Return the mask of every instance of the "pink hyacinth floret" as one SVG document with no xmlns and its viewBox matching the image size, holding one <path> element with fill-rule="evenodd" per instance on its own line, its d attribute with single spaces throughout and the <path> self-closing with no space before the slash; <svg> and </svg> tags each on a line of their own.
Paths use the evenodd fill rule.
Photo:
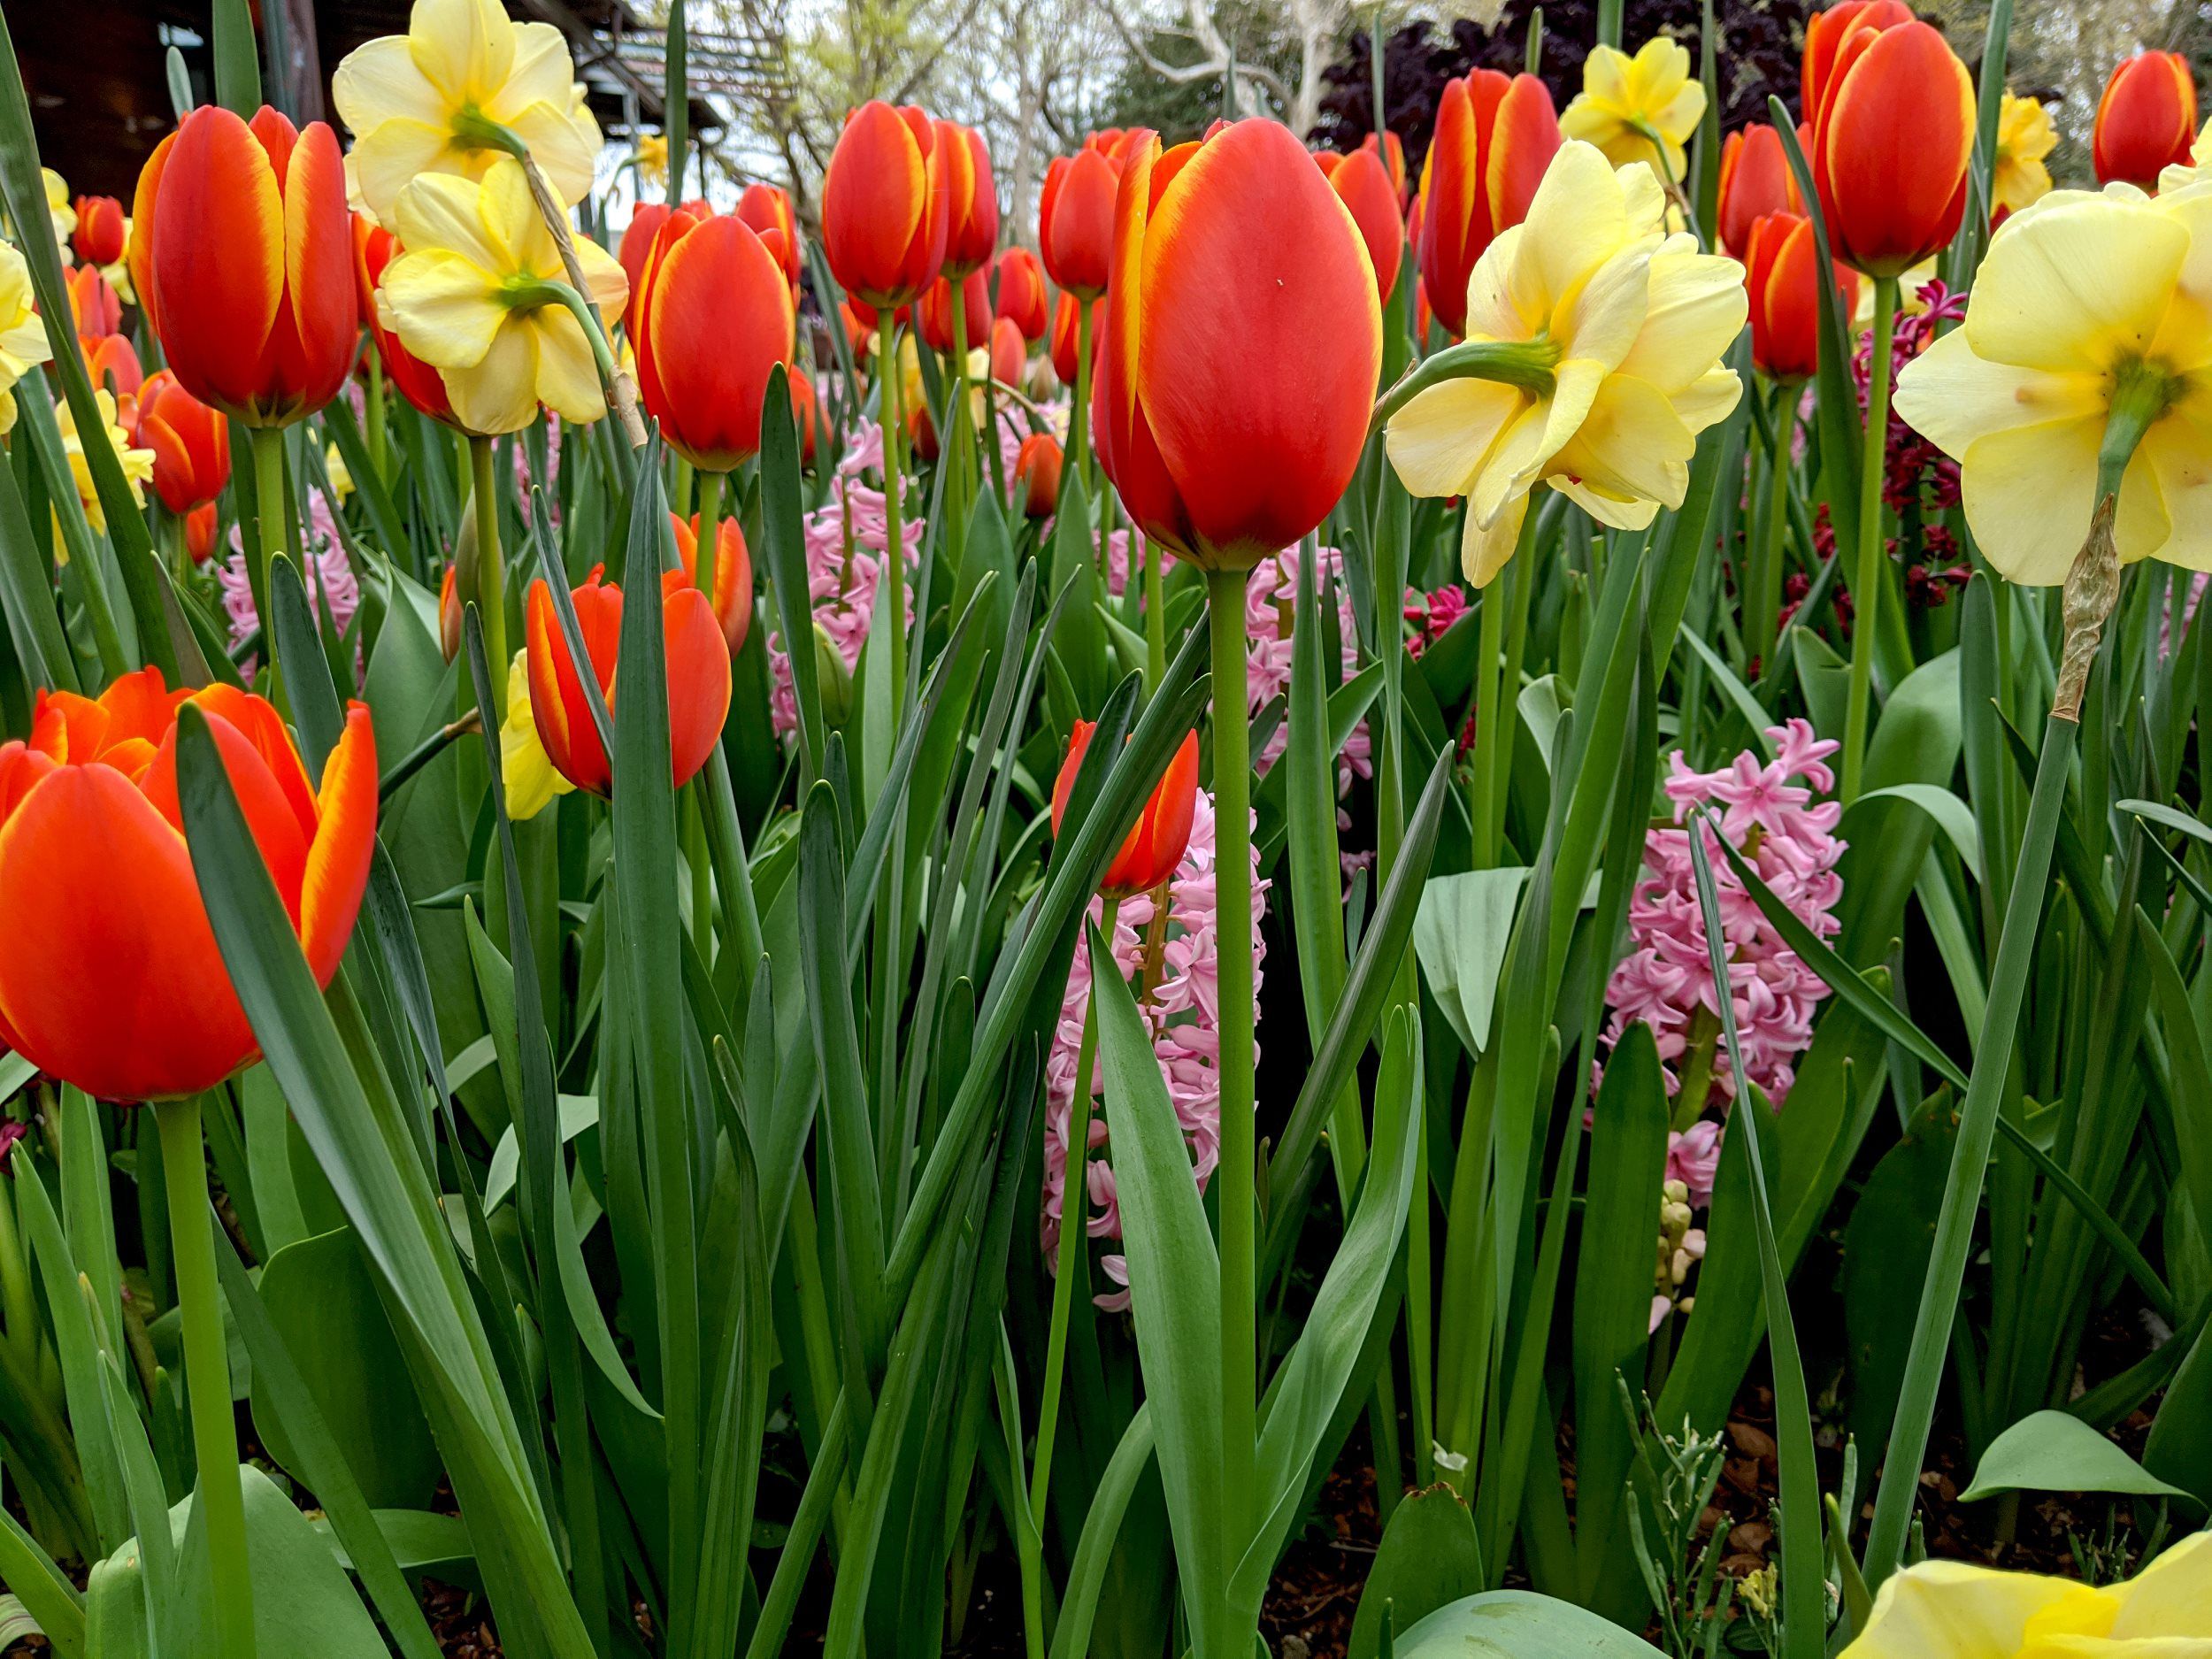
<svg viewBox="0 0 2212 1659">
<path fill-rule="evenodd" d="M 1191 1149 L 1194 1178 L 1202 1192 L 1219 1159 L 1217 916 L 1215 878 L 1216 823 L 1211 795 L 1202 789 L 1197 793 L 1189 845 L 1169 885 L 1166 932 L 1156 981 L 1139 1002 L 1179 1126 Z M 1051 1051 L 1048 1054 L 1041 1248 L 1055 1271 L 1063 1217 L 1067 1156 L 1081 1040 L 1091 985 L 1087 949 L 1075 953 Z M 1092 1239 L 1119 1240 L 1121 1226 L 1102 1107 L 1102 1068 L 1094 1064 L 1085 1182 L 1089 1208 L 1083 1225 Z M 1118 908 L 1112 944 L 1115 961 L 1133 984 L 1142 967 L 1154 916 L 1151 895 L 1125 899 Z M 1125 1257 L 1110 1253 L 1099 1263 L 1111 1287 L 1093 1299 L 1102 1310 L 1118 1312 L 1129 1305 Z M 1256 849 L 1250 918 L 1256 1021 L 1263 945 L 1260 927 L 1266 884 L 1257 879 Z M 1103 908 L 1094 897 L 1090 915 L 1099 920 Z"/>
<path fill-rule="evenodd" d="M 1294 632 L 1299 581 L 1299 549 L 1294 546 L 1258 563 L 1246 588 L 1246 624 L 1248 641 L 1248 710 L 1254 717 L 1275 697 L 1288 695 L 1294 655 Z M 1333 547 L 1318 549 L 1319 567 L 1313 575 L 1317 594 L 1328 583 L 1336 603 L 1341 676 L 1348 679 L 1359 667 L 1356 626 L 1341 552 Z M 1347 795 L 1354 779 L 1372 777 L 1371 739 L 1365 721 L 1356 726 L 1338 758 L 1338 795 Z M 1263 777 L 1287 748 L 1290 724 L 1286 717 L 1255 757 L 1255 772 Z M 1339 830 L 1349 828 L 1349 816 L 1339 810 Z"/>
<path fill-rule="evenodd" d="M 303 580 L 319 619 L 326 604 L 335 629 L 343 635 L 359 605 L 358 582 L 339 539 L 327 498 L 319 489 L 309 492 L 309 534 Z M 240 527 L 232 526 L 229 557 L 217 569 L 233 649 L 252 636 L 259 626 Z"/>
<path fill-rule="evenodd" d="M 1686 824 L 1692 804 L 1703 804 L 1717 818 L 1722 832 L 1779 898 L 1817 937 L 1832 937 L 1841 926 L 1833 911 L 1842 892 L 1836 867 L 1846 844 L 1834 835 L 1841 804 L 1813 799 L 1835 787 L 1826 759 L 1839 745 L 1816 738 L 1808 722 L 1795 718 L 1768 730 L 1778 752 L 1770 763 L 1748 750 L 1714 773 L 1692 772 L 1676 750 L 1664 787 L 1675 805 L 1676 824 L 1647 831 L 1643 863 L 1648 874 L 1632 895 L 1629 919 L 1632 949 L 1613 972 L 1606 999 L 1614 1012 L 1605 1037 L 1609 1049 L 1632 1020 L 1643 1020 L 1653 1030 L 1671 1094 L 1681 1088 L 1681 1063 L 1694 1041 L 1711 1044 L 1712 1103 L 1732 1101 L 1737 1094 L 1724 1044 L 1716 1039 L 1719 1013 Z M 1793 1064 L 1811 1041 L 1814 1014 L 1828 988 L 1768 922 L 1704 829 L 1724 938 L 1731 995 L 1747 1071 L 1776 1109 L 1782 1105 L 1794 1079 Z M 1709 1187 L 1709 1166 L 1694 1185 Z M 1717 1141 L 1692 1155 L 1701 1161 Z"/>
<path fill-rule="evenodd" d="M 830 499 L 804 519 L 803 537 L 814 618 L 836 648 L 849 672 L 856 672 L 872 620 L 884 556 L 888 545 L 888 522 L 885 493 L 864 481 L 863 472 L 881 467 L 882 451 L 879 428 L 864 421 L 858 426 L 832 480 Z M 772 723 L 780 738 L 792 738 L 797 731 L 797 710 L 787 650 L 779 632 L 768 635 Z M 910 515 L 902 523 L 902 538 L 910 571 L 917 559 L 926 525 L 920 517 Z M 913 620 L 914 590 L 910 580 L 904 588 L 908 625 Z"/>
</svg>

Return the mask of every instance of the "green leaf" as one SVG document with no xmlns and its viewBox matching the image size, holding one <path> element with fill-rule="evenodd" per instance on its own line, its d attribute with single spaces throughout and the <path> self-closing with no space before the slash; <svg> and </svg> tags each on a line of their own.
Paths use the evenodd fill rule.
<svg viewBox="0 0 2212 1659">
<path fill-rule="evenodd" d="M 277 1251 L 263 1269 L 258 1289 L 273 1325 L 288 1351 L 313 1358 L 306 1377 L 319 1411 L 342 1447 L 366 1500 L 375 1508 L 422 1508 L 433 1495 L 440 1471 L 427 1422 L 410 1389 L 392 1386 L 404 1365 L 349 1228 L 311 1238 Z M 273 1460 L 306 1483 L 308 1479 L 265 1386 L 254 1389 L 256 1427 Z"/>
<path fill-rule="evenodd" d="M 2144 1464 L 2153 1475 L 2185 1486 L 2200 1506 L 2212 1506 L 2212 1339 L 2200 1332 L 2166 1390 L 2145 1446 Z M 2184 1338 L 2178 1333 L 2169 1340 L 2179 1343 Z"/>
<path fill-rule="evenodd" d="M 67 1577 L 12 1515 L 0 1509 L 0 1579 L 4 1579 L 31 1618 L 37 1633 L 44 1634 L 61 1659 L 81 1659 L 85 1652 L 85 1622 L 82 1597 Z M 0 1630 L 0 1641 L 13 1641 L 26 1632 Z"/>
<path fill-rule="evenodd" d="M 1970 1485 L 1960 1494 L 1962 1502 L 1971 1502 L 2005 1492 L 2113 1493 L 2188 1497 L 2188 1491 L 2154 1477 L 2121 1448 L 2078 1418 L 2063 1411 L 2047 1409 L 2030 1414 L 2000 1433 L 1982 1455 Z"/>
<path fill-rule="evenodd" d="M 1501 971 L 1522 891 L 1530 873 L 1525 866 L 1514 866 L 1434 877 L 1421 890 L 1413 938 L 1425 984 L 1471 1056 L 1479 1056 L 1487 1046 Z"/>
<path fill-rule="evenodd" d="M 1850 1380 L 1851 1428 L 1862 1446 L 1886 1443 L 1901 1383 L 1909 1331 L 1895 1315 L 1914 1295 L 1925 1275 L 1932 1244 L 1933 1224 L 1955 1140 L 1955 1096 L 1948 1088 L 1939 1088 L 1915 1116 L 1908 1131 L 1876 1165 L 1850 1210 L 1844 1233 L 1841 1286 Z"/>
<path fill-rule="evenodd" d="M 1081 1659 L 1091 1651 L 1091 1634 L 1101 1590 L 1126 1509 L 1142 1476 L 1152 1463 L 1155 1448 L 1149 1404 L 1138 1406 L 1092 1494 L 1068 1573 L 1058 1622 L 1054 1631 L 1050 1659 Z M 1018 1500 L 1025 1502 L 1025 1494 L 1018 1493 Z"/>
<path fill-rule="evenodd" d="M 250 0 L 213 0 L 213 49 L 217 102 L 243 119 L 250 119 L 262 102 L 259 59 Z"/>
<path fill-rule="evenodd" d="M 1395 1637 L 1394 1659 L 1659 1659 L 1658 1650 L 1604 1618 L 1570 1603 L 1527 1592 L 1502 1590 L 1471 1596 L 1437 1609 Z"/>
<path fill-rule="evenodd" d="M 1450 1487 L 1441 1484 L 1409 1494 L 1392 1512 L 1361 1594 L 1348 1641 L 1348 1659 L 1379 1659 L 1386 1603 L 1397 1627 L 1412 1626 L 1436 1609 L 1475 1595 L 1482 1581 L 1480 1553 L 1471 1510 Z"/>
</svg>

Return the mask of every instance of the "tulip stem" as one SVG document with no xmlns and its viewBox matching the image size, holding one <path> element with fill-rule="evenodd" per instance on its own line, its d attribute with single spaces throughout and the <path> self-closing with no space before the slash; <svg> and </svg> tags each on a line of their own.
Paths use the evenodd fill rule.
<svg viewBox="0 0 2212 1659">
<path fill-rule="evenodd" d="M 1094 974 L 1087 1002 L 1065 1140 L 1060 1224 L 1046 1364 L 1029 1491 L 1033 1531 L 1041 1534 L 1064 1383 L 1069 1322 L 1076 1294 L 1088 1286 L 1081 1240 L 1086 1235 L 1088 1150 L 1096 1041 L 1096 982 Z M 1111 948 L 1120 901 L 1118 895 L 1102 895 L 1100 931 Z M 1025 1575 L 1025 1601 L 1032 1575 Z"/>
<path fill-rule="evenodd" d="M 1750 587 L 1747 638 L 1751 654 L 1760 658 L 1763 674 L 1777 643 L 1783 572 L 1783 545 L 1790 486 L 1789 461 L 1801 382 L 1785 381 L 1776 386 L 1772 411 L 1773 447 L 1769 460 L 1764 521 L 1754 566 L 1757 580 Z"/>
<path fill-rule="evenodd" d="M 1212 679 L 1218 994 L 1219 1160 L 1217 1176 L 1219 1213 L 1224 1506 L 1233 1536 L 1245 1536 L 1252 1524 L 1257 1386 L 1256 1302 L 1254 971 L 1250 924 L 1251 864 L 1249 728 L 1245 702 L 1247 647 L 1244 600 L 1248 571 L 1217 570 L 1207 572 Z"/>
<path fill-rule="evenodd" d="M 895 349 L 895 307 L 887 305 L 879 311 L 880 401 L 887 534 L 885 572 L 888 581 L 890 612 L 886 627 L 890 647 L 893 726 L 895 733 L 904 704 L 906 654 L 905 587 L 900 454 L 901 419 L 900 375 Z"/>
<path fill-rule="evenodd" d="M 380 350 L 366 353 L 367 380 L 365 403 L 366 445 L 373 472 L 380 483 L 387 479 L 387 418 L 385 378 Z"/>
<path fill-rule="evenodd" d="M 248 1656 L 256 1651 L 252 1600 L 234 1416 L 217 1277 L 212 1215 L 206 1182 L 200 1096 L 154 1103 L 161 1146 L 201 1507 L 206 1532 L 218 1653 Z"/>
<path fill-rule="evenodd" d="M 711 965 L 715 941 L 712 870 L 706 826 L 710 807 L 707 781 L 703 774 L 693 784 L 685 825 L 685 849 L 690 872 L 693 938 L 703 965 Z M 724 474 L 703 471 L 696 476 L 699 503 L 694 566 L 694 585 L 704 595 L 719 624 L 716 601 L 719 528 L 724 495 Z"/>
<path fill-rule="evenodd" d="M 1165 678 L 1166 655 L 1164 580 L 1159 547 L 1154 540 L 1133 524 L 1129 534 L 1143 542 L 1143 608 L 1147 648 L 1147 670 L 1145 686 L 1148 695 L 1157 691 Z"/>
<path fill-rule="evenodd" d="M 1857 559 L 1851 590 L 1854 613 L 1853 641 L 1840 795 L 1847 806 L 1858 796 L 1870 720 L 1872 671 L 1883 586 L 1883 496 L 1891 384 L 1891 356 L 1899 288 L 1895 278 L 1878 278 L 1874 284 L 1874 309 L 1869 373 L 1869 393 L 1860 483 Z"/>
<path fill-rule="evenodd" d="M 491 675 L 494 696 L 499 716 L 504 718 L 505 667 L 509 660 L 503 597 L 503 555 L 500 543 L 493 439 L 472 434 L 469 439 L 477 552 L 473 594 L 463 597 L 475 599 L 484 631 L 487 657 L 495 671 Z"/>
<path fill-rule="evenodd" d="M 1073 405 L 1071 414 L 1068 459 L 1083 481 L 1087 505 L 1091 493 L 1092 476 L 1087 463 L 1089 449 L 1089 414 L 1092 362 L 1092 330 L 1091 303 L 1078 299 L 1078 359 Z"/>
<path fill-rule="evenodd" d="M 265 629 L 263 657 L 273 660 L 273 631 L 268 603 L 271 572 L 275 556 L 285 547 L 286 481 L 282 430 L 275 427 L 251 428 L 256 493 L 257 546 L 248 567 L 256 615 Z"/>
</svg>

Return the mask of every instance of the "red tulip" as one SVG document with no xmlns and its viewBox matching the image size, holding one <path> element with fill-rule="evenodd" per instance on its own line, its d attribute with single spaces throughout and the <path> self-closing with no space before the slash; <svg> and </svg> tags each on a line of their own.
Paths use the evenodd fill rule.
<svg viewBox="0 0 2212 1659">
<path fill-rule="evenodd" d="M 1416 338 L 1425 350 L 1434 320 L 1432 311 L 1428 300 L 1425 281 L 1417 277 L 1415 298 Z"/>
<path fill-rule="evenodd" d="M 663 224 L 650 251 L 632 317 L 641 399 L 673 449 L 701 471 L 726 472 L 758 451 L 764 397 L 772 369 L 793 356 L 795 326 L 787 282 L 772 252 L 749 226 L 731 215 L 698 219 L 680 209 Z"/>
<path fill-rule="evenodd" d="M 623 319 L 626 326 L 633 319 L 648 257 L 659 230 L 677 207 L 665 203 L 641 204 L 636 207 L 618 244 L 618 256 L 628 282 L 628 297 Z M 701 221 L 713 216 L 713 210 L 704 199 L 695 198 L 680 204 L 681 209 Z"/>
<path fill-rule="evenodd" d="M 1409 198 L 1409 177 L 1402 139 L 1394 132 L 1386 133 L 1386 143 L 1379 146 L 1376 134 L 1371 132 L 1363 140 L 1360 149 L 1361 153 L 1374 155 L 1382 162 L 1398 202 L 1402 207 Z"/>
<path fill-rule="evenodd" d="M 1194 732 L 1186 735 L 1100 882 L 1099 892 L 1112 897 L 1126 897 L 1155 888 L 1174 874 L 1187 849 L 1194 819 L 1198 772 L 1198 743 Z M 1095 727 L 1092 723 L 1077 720 L 1072 726 L 1068 753 L 1056 778 L 1052 798 L 1052 825 L 1056 836 L 1080 765 Z"/>
<path fill-rule="evenodd" d="M 186 517 L 186 545 L 188 557 L 196 565 L 204 564 L 213 552 L 218 527 L 217 504 L 211 501 L 191 511 Z"/>
<path fill-rule="evenodd" d="M 1064 290 L 1056 299 L 1048 349 L 1055 372 L 1064 387 L 1076 384 L 1079 339 L 1078 302 Z M 1102 297 L 1091 302 L 1091 342 L 1094 368 L 1103 337 L 1107 303 Z"/>
<path fill-rule="evenodd" d="M 1014 484 L 1021 490 L 1025 517 L 1040 519 L 1050 517 L 1056 506 L 1064 459 L 1062 447 L 1050 434 L 1040 432 L 1026 436 L 1020 445 L 1015 472 Z"/>
<path fill-rule="evenodd" d="M 1317 156 L 1324 173 L 1349 212 L 1367 250 L 1379 294 L 1386 301 L 1395 288 L 1405 238 L 1398 196 L 1381 162 L 1371 148 L 1343 157 Z"/>
<path fill-rule="evenodd" d="M 0 1039 L 37 1067 L 104 1099 L 132 1102 L 186 1096 L 211 1088 L 254 1056 L 257 1046 L 210 926 L 180 825 L 175 758 L 177 710 L 188 700 L 204 710 L 246 820 L 318 984 L 328 985 L 352 932 L 374 844 L 378 781 L 373 732 L 366 706 L 355 702 L 316 787 L 274 708 L 258 697 L 218 683 L 195 694 L 167 690 L 157 668 L 120 678 L 95 700 L 65 693 L 41 694 L 29 741 L 0 745 L 0 909 L 10 920 L 0 950 Z"/>
<path fill-rule="evenodd" d="M 1845 4 L 1815 16 L 1807 37 L 1804 81 L 1813 139 L 1812 168 L 1832 252 L 1871 277 L 1894 277 L 1949 243 L 1963 218 L 1970 161 L 1976 134 L 1975 97 L 1970 76 L 1938 30 L 1912 18 L 1896 0 L 1845 0 Z"/>
<path fill-rule="evenodd" d="M 1729 134 L 1724 141 L 1718 179 L 1717 230 L 1722 248 L 1740 254 L 1748 248 L 1752 225 L 1758 218 L 1776 212 L 1802 213 L 1803 205 L 1780 138 L 1772 125 L 1760 121 Z M 1809 147 L 1809 134 L 1800 137 Z"/>
<path fill-rule="evenodd" d="M 1541 81 L 1526 73 L 1510 77 L 1494 70 L 1478 69 L 1446 85 L 1420 182 L 1424 212 L 1417 256 L 1436 318 L 1455 337 L 1464 331 L 1468 280 L 1478 261 L 1497 234 L 1521 222 L 1562 140 L 1551 95 Z"/>
<path fill-rule="evenodd" d="M 120 329 L 122 302 L 116 289 L 98 269 L 88 265 L 73 267 L 64 277 L 77 333 L 81 336 L 96 338 L 117 334 Z"/>
<path fill-rule="evenodd" d="M 1382 353 L 1381 316 L 1371 269 L 1350 217 L 1286 127 L 1263 119 L 1234 122 L 1207 142 L 1162 154 L 1156 137 L 1133 149 L 1118 197 L 1111 287 L 1092 415 L 1100 459 L 1136 527 L 1202 569 L 1246 569 L 1313 530 L 1340 498 L 1361 457 Z"/>
<path fill-rule="evenodd" d="M 95 266 L 110 266 L 124 257 L 127 250 L 127 227 L 122 204 L 114 197 L 104 196 L 79 196 L 74 203 L 78 220 L 72 240 L 78 259 Z"/>
<path fill-rule="evenodd" d="M 449 425 L 457 424 L 441 372 L 410 353 L 394 332 L 385 326 L 374 297 L 384 270 L 399 250 L 396 236 L 357 213 L 353 221 L 354 272 L 360 319 L 371 333 L 388 380 L 418 412 Z"/>
<path fill-rule="evenodd" d="M 119 399 L 134 396 L 141 388 L 143 373 L 135 351 L 127 338 L 119 334 L 99 336 L 80 336 L 79 342 L 89 379 L 96 388 L 105 385 Z"/>
<path fill-rule="evenodd" d="M 820 416 L 818 398 L 810 380 L 795 364 L 787 370 L 787 382 L 799 444 L 802 469 L 810 471 L 814 466 Z"/>
<path fill-rule="evenodd" d="M 1047 292 L 1042 271 L 1036 256 L 1025 248 L 1011 247 L 999 253 L 995 267 L 998 284 L 995 314 L 999 319 L 1013 320 L 1025 342 L 1033 343 L 1045 336 L 1049 322 Z"/>
<path fill-rule="evenodd" d="M 917 108 L 897 109 L 879 100 L 866 104 L 849 116 L 827 168 L 821 198 L 823 247 L 839 286 L 878 309 L 912 303 L 937 277 L 943 262 L 950 219 L 945 159 L 937 153 L 937 132 L 927 116 Z"/>
<path fill-rule="evenodd" d="M 1073 157 L 1055 158 L 1048 167 L 1041 192 L 1040 237 L 1043 267 L 1056 286 L 1083 299 L 1095 299 L 1105 292 L 1111 267 L 1117 183 L 1119 169 L 1104 150 L 1085 147 Z"/>
<path fill-rule="evenodd" d="M 1020 330 L 1011 319 L 1002 318 L 993 323 L 990 334 L 989 358 L 991 379 L 1002 385 L 1018 388 L 1022 382 L 1027 357 L 1026 345 Z"/>
<path fill-rule="evenodd" d="M 439 603 L 440 641 L 442 652 L 448 664 L 455 661 L 460 652 L 464 632 L 464 617 L 457 589 L 457 565 L 448 562 L 442 580 Z"/>
<path fill-rule="evenodd" d="M 741 196 L 733 215 L 754 230 L 787 276 L 795 302 L 804 257 L 799 231 L 788 194 L 780 188 L 761 182 L 748 186 Z"/>
<path fill-rule="evenodd" d="M 878 313 L 865 303 L 849 296 L 840 303 L 840 319 L 851 351 L 864 363 L 866 355 L 872 349 L 878 328 Z"/>
<path fill-rule="evenodd" d="M 180 381 L 198 398 L 253 426 L 283 425 L 319 409 L 338 392 L 353 365 L 358 326 L 344 173 L 336 139 L 321 121 L 296 130 L 284 116 L 265 106 L 250 125 L 219 105 L 193 110 L 156 150 L 139 176 L 128 259 L 138 298 Z"/>
<path fill-rule="evenodd" d="M 922 340 L 933 349 L 941 353 L 954 350 L 953 280 L 941 276 L 916 305 L 916 317 Z M 987 272 L 979 268 L 959 280 L 965 344 L 971 348 L 985 342 L 992 321 Z"/>
<path fill-rule="evenodd" d="M 996 245 L 999 228 L 999 209 L 987 147 L 979 133 L 948 120 L 936 121 L 937 154 L 942 158 L 949 204 L 949 227 L 941 274 L 956 279 L 987 268 Z"/>
<path fill-rule="evenodd" d="M 1776 380 L 1796 381 L 1810 378 L 1817 369 L 1819 342 L 1818 258 L 1812 222 L 1803 215 L 1784 211 L 1759 217 L 1749 227 L 1745 255 L 1754 364 Z M 1847 267 L 1832 265 L 1842 315 L 1850 318 L 1856 305 L 1859 277 Z"/>
<path fill-rule="evenodd" d="M 712 605 L 714 616 L 732 657 L 741 649 L 749 631 L 754 606 L 754 588 L 749 551 L 741 526 L 734 518 L 720 518 L 716 541 Z M 686 578 L 696 586 L 696 564 L 700 517 L 695 514 L 687 521 L 672 512 L 671 522 L 679 557 Z"/>
<path fill-rule="evenodd" d="M 2166 165 L 2190 164 L 2196 130 L 2197 95 L 2188 60 L 2177 52 L 2146 50 L 2116 65 L 2100 100 L 2093 129 L 2093 163 L 2100 182 L 2123 180 L 2153 190 Z"/>
<path fill-rule="evenodd" d="M 227 483 L 231 470 L 230 438 L 227 419 L 180 387 L 171 371 L 164 369 L 147 378 L 136 398 L 134 446 L 154 451 L 153 483 L 157 495 L 171 512 L 188 516 L 202 503 L 212 503 Z"/>
<path fill-rule="evenodd" d="M 933 418 L 926 403 L 918 402 L 905 411 L 903 424 L 910 452 L 926 462 L 935 462 L 941 454 L 940 438 Z"/>
<path fill-rule="evenodd" d="M 662 573 L 666 680 L 672 780 L 679 788 L 698 772 L 718 741 L 731 695 L 730 653 L 709 601 L 680 569 Z M 541 741 L 556 770 L 579 788 L 604 796 L 611 791 L 611 772 L 547 586 L 541 580 L 533 582 L 526 608 L 526 660 L 533 718 Z M 611 707 L 614 700 L 623 600 L 620 588 L 603 581 L 596 567 L 572 596 L 588 658 Z"/>
</svg>

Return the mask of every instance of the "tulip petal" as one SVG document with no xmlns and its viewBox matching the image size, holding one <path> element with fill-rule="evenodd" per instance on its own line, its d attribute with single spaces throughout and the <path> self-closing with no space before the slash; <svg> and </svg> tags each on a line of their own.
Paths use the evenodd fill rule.
<svg viewBox="0 0 2212 1659">
<path fill-rule="evenodd" d="M 733 680 L 728 647 L 707 596 L 686 582 L 680 572 L 664 572 L 664 626 L 672 780 L 679 789 L 697 774 L 719 741 L 732 695 Z"/>
<path fill-rule="evenodd" d="M 342 739 L 326 758 L 316 803 L 319 820 L 308 852 L 302 879 L 298 925 L 303 949 L 318 983 L 326 987 L 346 949 L 364 894 L 375 841 L 379 781 L 373 729 L 367 706 L 357 701 L 349 706 Z"/>
<path fill-rule="evenodd" d="M 260 359 L 283 299 L 285 234 L 282 199 L 265 151 L 246 124 L 227 110 L 210 106 L 196 111 L 181 126 L 162 173 L 152 243 L 152 274 L 171 365 L 188 389 L 221 406 L 242 411 L 252 402 Z"/>
</svg>

